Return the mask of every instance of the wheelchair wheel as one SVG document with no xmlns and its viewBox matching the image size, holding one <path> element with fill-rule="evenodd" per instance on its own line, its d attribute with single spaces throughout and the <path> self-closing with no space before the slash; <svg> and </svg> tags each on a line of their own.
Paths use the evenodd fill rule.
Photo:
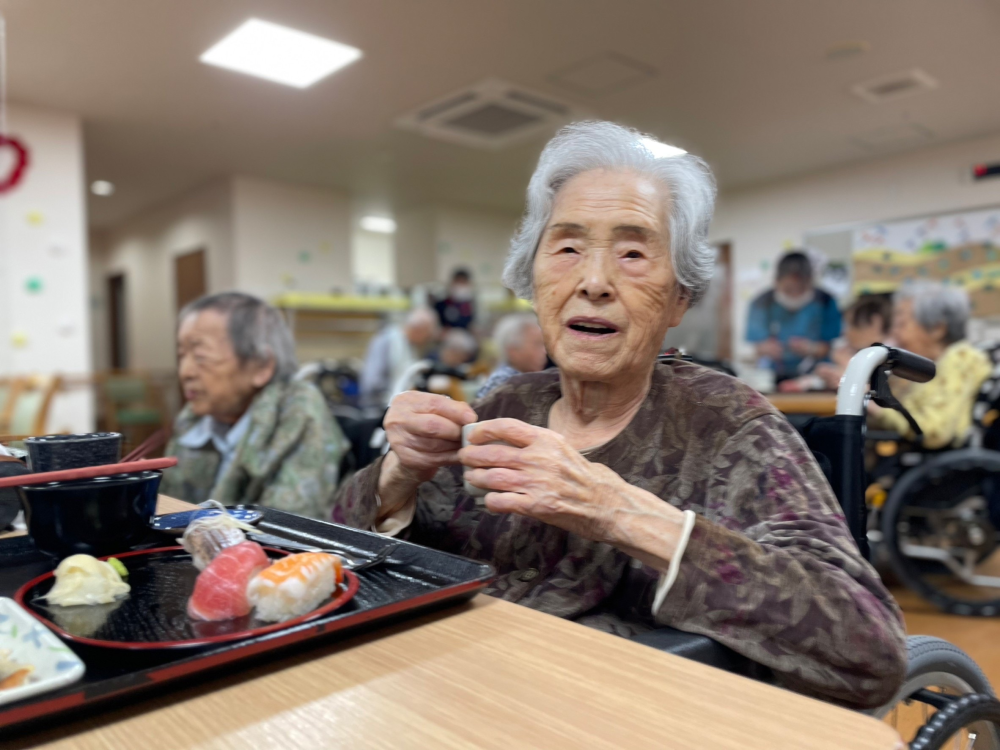
<svg viewBox="0 0 1000 750">
<path fill-rule="evenodd" d="M 910 750 L 941 750 L 947 747 L 969 750 L 990 746 L 980 741 L 986 737 L 981 733 L 1000 724 L 1000 701 L 991 696 L 983 694 L 970 694 L 958 699 L 935 713 L 933 717 L 918 733 L 909 746 Z"/>
<path fill-rule="evenodd" d="M 870 714 L 885 721 L 895 728 L 905 740 L 915 741 L 921 731 L 937 714 L 939 706 L 946 708 L 966 696 L 977 694 L 993 696 L 992 686 L 978 665 L 963 651 L 949 642 L 931 636 L 912 636 L 907 639 L 908 662 L 906 679 L 894 698 Z M 1000 750 L 1000 737 L 995 726 L 978 720 L 965 725 L 976 737 L 975 750 Z M 957 729 L 946 737 L 952 738 Z M 958 743 L 955 747 L 969 747 Z"/>
<path fill-rule="evenodd" d="M 886 553 L 895 572 L 902 582 L 942 610 L 953 614 L 988 616 L 1000 614 L 1000 535 L 997 530 L 1000 495 L 1000 452 L 977 449 L 963 449 L 941 455 L 906 473 L 891 490 L 882 512 L 882 530 Z"/>
</svg>

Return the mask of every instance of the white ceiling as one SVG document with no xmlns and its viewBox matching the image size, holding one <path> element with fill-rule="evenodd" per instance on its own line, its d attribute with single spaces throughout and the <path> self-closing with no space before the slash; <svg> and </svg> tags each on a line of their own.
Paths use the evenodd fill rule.
<svg viewBox="0 0 1000 750">
<path fill-rule="evenodd" d="M 996 48 L 1000 33 L 1000 2 L 983 0 L 0 0 L 8 25 L 10 99 L 79 113 L 84 119 L 88 178 L 112 180 L 119 188 L 113 198 L 90 198 L 91 223 L 103 227 L 221 174 L 240 173 L 349 189 L 371 206 L 393 209 L 439 201 L 516 211 L 543 137 L 496 153 L 441 143 L 393 128 L 393 120 L 414 108 L 486 77 L 498 77 L 581 106 L 597 116 L 629 123 L 706 157 L 728 188 L 872 157 L 901 147 L 878 145 L 895 127 L 930 135 L 929 144 L 1000 131 L 1000 73 Z M 251 15 L 361 47 L 363 59 L 309 89 L 296 90 L 198 63 L 199 54 Z M 592 97 L 552 82 L 554 74 L 607 51 L 624 54 L 656 72 L 621 90 Z M 934 91 L 878 106 L 849 93 L 856 82 L 919 66 L 941 83 Z M 827 60 L 826 49 L 845 40 L 868 40 L 870 52 L 845 59 Z"/>
</svg>

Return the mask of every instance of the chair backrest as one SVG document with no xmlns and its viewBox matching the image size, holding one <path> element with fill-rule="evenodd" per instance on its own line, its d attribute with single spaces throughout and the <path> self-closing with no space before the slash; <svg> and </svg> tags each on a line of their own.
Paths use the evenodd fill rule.
<svg viewBox="0 0 1000 750">
<path fill-rule="evenodd" d="M 12 434 L 33 435 L 40 435 L 45 433 L 47 419 L 52 401 L 61 384 L 59 376 L 46 376 L 27 379 L 16 391 L 10 415 L 8 429 Z"/>
<path fill-rule="evenodd" d="M 108 401 L 117 406 L 130 404 L 145 403 L 148 397 L 149 384 L 146 378 L 140 376 L 122 375 L 109 375 L 103 381 L 103 388 L 104 394 Z"/>
<path fill-rule="evenodd" d="M 837 415 L 832 417 L 814 418 L 798 429 L 826 475 L 843 510 L 850 533 L 864 556 L 868 557 L 867 522 L 867 508 L 865 500 L 865 487 L 864 439 L 865 421 L 863 416 Z"/>
</svg>

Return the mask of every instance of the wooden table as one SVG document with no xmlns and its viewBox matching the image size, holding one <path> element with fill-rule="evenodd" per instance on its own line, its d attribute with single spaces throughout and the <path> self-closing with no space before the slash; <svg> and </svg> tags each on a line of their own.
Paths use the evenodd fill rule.
<svg viewBox="0 0 1000 750">
<path fill-rule="evenodd" d="M 810 414 L 818 416 L 831 416 L 835 414 L 836 408 L 836 394 L 824 392 L 809 392 L 807 393 L 773 393 L 766 396 L 771 403 L 780 411 L 785 414 Z"/>
<path fill-rule="evenodd" d="M 525 748 L 714 748 L 903 750 L 897 734 L 887 725 L 866 716 L 759 683 L 491 597 L 479 596 L 473 602 L 354 638 L 317 647 L 100 714 L 16 739 L 4 747 L 40 746 L 75 750 L 208 748 L 494 748 L 501 750 Z M 163 512 L 184 507 L 166 499 L 161 505 Z"/>
</svg>

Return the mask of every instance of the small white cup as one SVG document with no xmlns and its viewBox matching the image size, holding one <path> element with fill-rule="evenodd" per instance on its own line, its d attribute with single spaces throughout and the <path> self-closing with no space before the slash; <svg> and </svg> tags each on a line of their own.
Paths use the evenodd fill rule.
<svg viewBox="0 0 1000 750">
<path fill-rule="evenodd" d="M 471 484 L 467 480 L 463 480 L 463 487 L 466 493 L 476 499 L 477 505 L 484 505 L 485 503 L 483 499 L 490 490 L 480 488 Z M 469 445 L 469 432 L 479 423 L 473 423 L 462 426 L 462 446 L 465 447 Z M 497 440 L 487 443 L 491 445 L 510 445 L 507 441 Z M 464 469 L 463 474 L 468 470 Z"/>
</svg>

